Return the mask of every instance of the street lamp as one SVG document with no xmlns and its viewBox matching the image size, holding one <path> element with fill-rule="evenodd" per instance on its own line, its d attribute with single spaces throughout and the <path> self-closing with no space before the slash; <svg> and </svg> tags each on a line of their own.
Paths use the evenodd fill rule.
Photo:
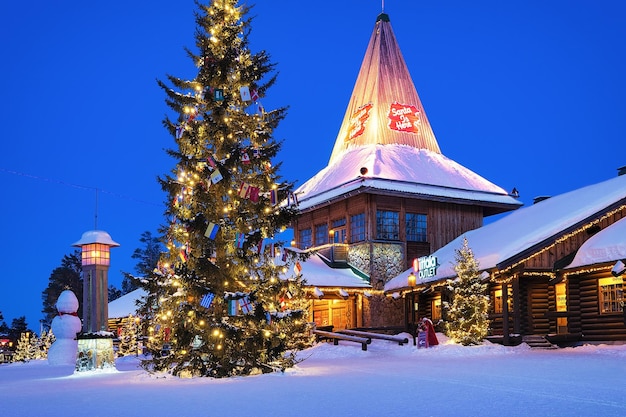
<svg viewBox="0 0 626 417">
<path fill-rule="evenodd" d="M 72 246 L 81 248 L 81 253 L 83 276 L 83 332 L 96 332 L 107 329 L 108 321 L 108 271 L 110 263 L 110 248 L 121 246 L 113 240 L 107 232 L 99 230 L 92 230 L 84 233 L 79 241 L 75 242 Z"/>
<path fill-rule="evenodd" d="M 408 286 L 412 288 L 416 286 L 416 275 L 412 271 L 408 276 Z"/>
<path fill-rule="evenodd" d="M 113 351 L 113 333 L 107 332 L 108 322 L 108 271 L 110 263 L 110 248 L 120 246 L 117 242 L 113 241 L 108 233 L 100 230 L 93 230 L 84 233 L 79 241 L 75 242 L 72 246 L 81 248 L 81 254 L 83 278 L 83 332 L 77 335 L 78 347 L 77 370 L 81 371 L 98 368 L 115 367 Z"/>
</svg>

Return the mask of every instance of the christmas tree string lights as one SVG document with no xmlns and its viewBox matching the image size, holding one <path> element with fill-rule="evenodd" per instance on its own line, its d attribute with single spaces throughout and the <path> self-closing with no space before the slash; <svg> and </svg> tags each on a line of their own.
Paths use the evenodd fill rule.
<svg viewBox="0 0 626 417">
<path fill-rule="evenodd" d="M 216 0 L 207 5 L 198 4 L 199 9 L 196 15 L 196 52 L 186 51 L 197 66 L 197 75 L 191 81 L 168 75 L 167 82 L 159 81 L 166 95 L 166 102 L 177 117 L 165 117 L 164 126 L 172 136 L 175 146 L 166 151 L 177 162 L 170 174 L 160 177 L 159 182 L 167 194 L 165 214 L 168 221 L 160 230 L 167 248 L 152 276 L 146 278 L 144 285 L 148 293 L 141 312 L 150 317 L 148 347 L 153 357 L 143 362 L 144 368 L 155 372 L 164 371 L 180 376 L 199 376 L 222 377 L 284 370 L 295 363 L 295 352 L 312 342 L 306 318 L 308 304 L 300 274 L 287 274 L 302 255 L 287 249 L 278 236 L 295 218 L 297 201 L 292 193 L 293 183 L 282 181 L 278 173 L 279 164 L 272 163 L 282 145 L 272 137 L 273 131 L 285 116 L 285 108 L 266 111 L 259 101 L 275 82 L 274 67 L 265 51 L 253 54 L 249 49 L 250 19 L 245 17 L 248 9 L 231 0 Z"/>
</svg>

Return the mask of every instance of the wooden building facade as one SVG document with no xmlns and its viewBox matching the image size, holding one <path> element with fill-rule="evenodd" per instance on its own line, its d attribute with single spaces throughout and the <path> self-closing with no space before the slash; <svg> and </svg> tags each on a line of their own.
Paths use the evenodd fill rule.
<svg viewBox="0 0 626 417">
<path fill-rule="evenodd" d="M 523 208 L 509 215 L 508 223 L 499 225 L 504 219 L 466 235 L 469 245 L 476 244 L 478 262 L 489 285 L 491 332 L 491 339 L 507 344 L 516 344 L 527 338 L 538 337 L 560 345 L 572 345 L 588 342 L 626 341 L 626 317 L 624 307 L 622 272 L 611 271 L 615 264 L 626 257 L 626 175 L 580 190 L 580 198 L 576 191 L 535 204 L 532 215 L 525 215 L 529 208 Z M 431 317 L 445 319 L 445 311 L 439 313 L 434 307 L 438 302 L 451 300 L 445 289 L 445 281 L 454 277 L 446 270 L 442 276 L 411 288 L 401 276 L 393 279 L 397 281 L 386 287 L 387 292 L 401 292 L 405 298 L 406 322 L 409 326 L 413 317 Z M 488 262 L 500 251 L 506 252 L 506 244 L 497 239 L 508 232 L 512 242 L 535 242 L 527 245 L 518 244 L 519 249 L 496 261 Z M 546 218 L 546 224 L 536 223 L 535 227 L 548 229 L 543 239 L 534 239 L 541 234 L 527 230 L 531 225 L 524 227 L 524 220 L 531 217 Z M 458 239 L 434 254 L 440 263 L 449 262 L 454 248 L 459 246 Z M 616 236 L 603 246 L 597 243 L 610 234 Z M 546 214 L 559 211 L 558 218 L 551 218 Z M 511 227 L 516 217 L 520 224 Z M 598 196 L 592 196 L 595 188 Z"/>
</svg>

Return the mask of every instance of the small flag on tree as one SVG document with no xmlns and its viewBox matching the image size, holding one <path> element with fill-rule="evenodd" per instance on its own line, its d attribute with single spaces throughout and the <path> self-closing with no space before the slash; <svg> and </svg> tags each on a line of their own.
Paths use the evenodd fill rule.
<svg viewBox="0 0 626 417">
<path fill-rule="evenodd" d="M 241 160 L 243 164 L 250 164 L 250 158 L 248 153 L 246 150 L 242 150 L 241 153 Z"/>
<path fill-rule="evenodd" d="M 238 304 L 237 300 L 228 300 L 228 314 L 231 316 L 236 316 L 237 314 L 237 308 Z"/>
<path fill-rule="evenodd" d="M 262 238 L 258 243 L 257 246 L 257 252 L 258 254 L 262 254 L 265 248 L 265 239 Z"/>
<path fill-rule="evenodd" d="M 176 126 L 176 139 L 181 139 L 183 135 L 184 130 L 184 126 L 179 124 L 179 125 Z"/>
<path fill-rule="evenodd" d="M 276 205 L 277 203 L 277 192 L 275 189 L 271 189 L 273 190 L 270 190 L 270 201 L 272 205 Z"/>
<path fill-rule="evenodd" d="M 250 301 L 248 296 L 244 296 L 243 298 L 239 299 L 239 303 L 242 311 L 244 314 L 248 314 L 252 312 L 253 312 L 254 308 L 253 304 Z"/>
<path fill-rule="evenodd" d="M 296 262 L 294 266 L 294 273 L 299 276 L 302 270 L 301 264 L 298 262 Z"/>
<path fill-rule="evenodd" d="M 216 169 L 216 170 L 212 172 L 210 177 L 213 184 L 216 184 L 223 179 L 223 177 L 219 169 Z"/>
<path fill-rule="evenodd" d="M 245 242 L 245 235 L 246 234 L 237 232 L 236 235 L 236 247 L 239 248 L 243 248 L 243 246 Z"/>
<path fill-rule="evenodd" d="M 182 262 L 185 263 L 188 259 L 188 253 L 187 246 L 183 246 L 180 251 L 179 253 L 179 257 Z"/>
<path fill-rule="evenodd" d="M 258 203 L 259 199 L 259 187 L 254 186 L 250 186 L 249 189 L 248 198 L 254 203 Z"/>
<path fill-rule="evenodd" d="M 207 309 L 210 308 L 211 305 L 215 295 L 214 294 L 209 292 L 210 293 L 205 294 L 200 301 L 200 306 L 201 306 Z"/>
<path fill-rule="evenodd" d="M 253 101 L 257 101 L 259 99 L 259 95 L 257 90 L 253 89 L 251 93 L 251 100 Z"/>
<path fill-rule="evenodd" d="M 213 240 L 214 240 L 219 230 L 219 225 L 216 224 L 211 222 L 208 226 L 205 232 L 205 236 Z"/>
<path fill-rule="evenodd" d="M 213 157 L 214 156 L 209 155 L 207 158 L 207 161 L 209 165 L 213 168 L 216 168 L 216 163 Z"/>
<path fill-rule="evenodd" d="M 250 91 L 248 86 L 242 86 L 240 89 L 240 93 L 242 101 L 249 101 L 251 100 L 251 96 Z"/>
<path fill-rule="evenodd" d="M 215 101 L 223 101 L 224 99 L 224 90 L 222 89 L 215 89 L 213 92 L 213 97 Z"/>
<path fill-rule="evenodd" d="M 239 196 L 243 198 L 247 198 L 249 197 L 250 189 L 250 184 L 246 183 L 247 182 L 242 182 L 239 192 Z"/>
</svg>

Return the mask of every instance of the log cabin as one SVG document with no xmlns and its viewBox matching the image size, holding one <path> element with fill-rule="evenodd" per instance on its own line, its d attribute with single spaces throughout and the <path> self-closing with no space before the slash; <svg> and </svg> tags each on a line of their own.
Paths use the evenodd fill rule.
<svg viewBox="0 0 626 417">
<path fill-rule="evenodd" d="M 488 225 L 463 233 L 459 237 L 430 255 L 436 265 L 434 272 L 425 277 L 419 275 L 415 281 L 408 279 L 416 273 L 410 267 L 388 282 L 384 289 L 389 294 L 400 294 L 405 301 L 405 323 L 411 324 L 416 316 L 427 316 L 445 320 L 445 310 L 440 309 L 442 302 L 451 301 L 445 285 L 447 280 L 456 278 L 453 268 L 455 254 L 466 238 L 478 263 L 484 280 L 488 283 L 491 302 L 491 339 L 506 344 L 516 344 L 524 341 L 541 344 L 546 342 L 561 346 L 597 342 L 626 342 L 626 318 L 624 314 L 623 281 L 624 267 L 620 268 L 626 261 L 626 177 L 621 168 L 617 177 L 554 197 L 538 199 L 532 206 L 519 209 Z"/>
</svg>

